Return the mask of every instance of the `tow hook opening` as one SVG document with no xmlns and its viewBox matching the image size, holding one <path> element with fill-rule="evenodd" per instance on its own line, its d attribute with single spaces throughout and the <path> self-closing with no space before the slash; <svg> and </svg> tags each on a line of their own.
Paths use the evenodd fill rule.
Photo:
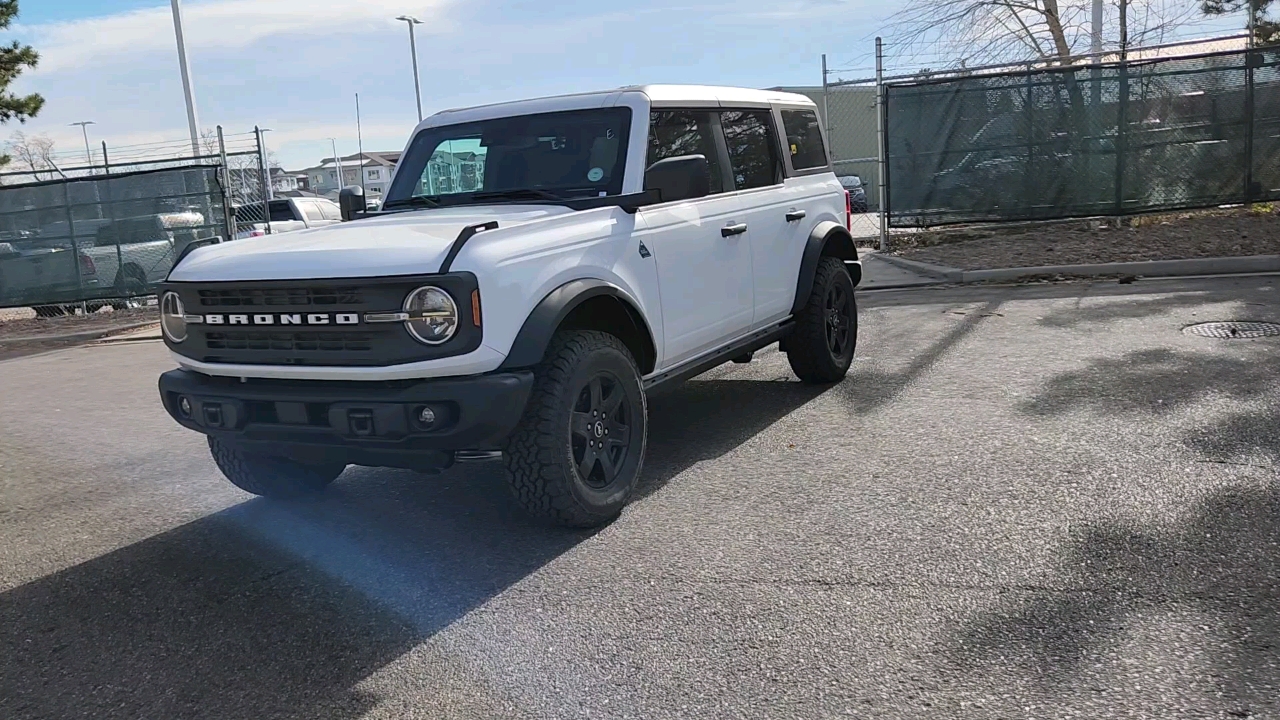
<svg viewBox="0 0 1280 720">
<path fill-rule="evenodd" d="M 375 430 L 372 410 L 351 410 L 347 413 L 349 428 L 353 435 L 363 437 L 372 436 Z"/>
</svg>

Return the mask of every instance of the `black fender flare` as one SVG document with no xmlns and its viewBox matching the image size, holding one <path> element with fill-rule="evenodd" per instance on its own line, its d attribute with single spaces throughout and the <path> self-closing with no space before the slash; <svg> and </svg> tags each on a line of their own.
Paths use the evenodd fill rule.
<svg viewBox="0 0 1280 720">
<path fill-rule="evenodd" d="M 505 370 L 530 367 L 541 362 L 553 336 L 564 320 L 578 307 L 588 300 L 602 296 L 612 297 L 618 300 L 628 312 L 638 331 L 647 337 L 651 347 L 656 348 L 652 331 L 632 300 L 622 289 L 604 280 L 585 278 L 570 281 L 552 290 L 532 310 L 519 330 L 505 359 L 498 369 Z"/>
<path fill-rule="evenodd" d="M 808 299 L 811 292 L 819 260 L 825 254 L 844 260 L 856 288 L 862 278 L 862 269 L 852 237 L 845 226 L 829 220 L 818 223 L 812 230 L 806 242 L 797 282 L 797 289 L 791 311 L 793 315 L 799 313 Z"/>
</svg>

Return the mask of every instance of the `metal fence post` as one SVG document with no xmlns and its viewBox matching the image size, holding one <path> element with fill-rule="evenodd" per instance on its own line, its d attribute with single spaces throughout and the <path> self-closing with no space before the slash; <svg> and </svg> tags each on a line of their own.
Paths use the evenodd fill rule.
<svg viewBox="0 0 1280 720">
<path fill-rule="evenodd" d="M 1122 57 L 1118 67 L 1119 85 L 1117 132 L 1115 143 L 1116 160 L 1115 167 L 1115 211 L 1117 215 L 1124 215 L 1124 175 L 1126 167 L 1126 147 L 1128 99 L 1129 94 L 1127 61 Z"/>
<path fill-rule="evenodd" d="M 103 182 L 108 195 L 107 206 L 107 213 L 111 228 L 108 236 L 114 240 L 117 257 L 117 271 L 120 281 L 124 281 L 124 264 L 119 229 L 115 224 L 114 195 L 111 185 L 111 175 L 107 145 L 105 139 L 102 144 L 104 171 L 104 177 Z"/>
<path fill-rule="evenodd" d="M 218 145 L 220 166 L 218 175 L 221 186 L 224 208 L 224 222 L 225 226 L 224 241 L 235 240 L 237 228 L 235 222 L 234 206 L 231 197 L 231 185 L 230 170 L 227 157 L 222 125 L 217 125 L 216 130 Z"/>
<path fill-rule="evenodd" d="M 258 167 L 260 182 L 260 192 L 262 199 L 262 206 L 264 214 L 264 225 L 266 234 L 271 234 L 272 230 L 271 228 L 269 202 L 267 190 L 267 175 L 265 167 L 266 159 L 263 150 L 262 132 L 259 126 L 255 126 L 254 130 L 255 134 L 256 144 L 258 159 Z"/>
<path fill-rule="evenodd" d="M 1259 193 L 1255 190 L 1254 171 L 1255 98 L 1254 50 L 1250 49 L 1245 52 L 1246 77 L 1244 110 L 1245 116 L 1245 147 L 1244 200 L 1245 204 L 1250 205 Z"/>
<path fill-rule="evenodd" d="M 81 265 L 79 245 L 75 235 L 72 209 L 69 196 L 69 188 L 70 184 L 65 177 L 62 183 L 64 208 L 68 226 L 68 230 L 73 256 L 73 268 L 75 275 L 77 287 L 77 296 L 81 303 L 82 309 L 84 309 L 84 289 L 83 285 L 84 279 L 84 269 Z"/>
<path fill-rule="evenodd" d="M 884 251 L 888 249 L 887 215 L 887 142 L 885 122 L 886 116 L 886 103 L 883 73 L 882 39 L 876 36 L 875 41 L 876 67 L 876 94 L 878 157 L 879 250 Z"/>
</svg>

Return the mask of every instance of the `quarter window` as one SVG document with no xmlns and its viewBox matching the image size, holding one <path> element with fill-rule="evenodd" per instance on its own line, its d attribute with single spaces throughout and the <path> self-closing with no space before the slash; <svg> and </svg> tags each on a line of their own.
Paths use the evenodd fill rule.
<svg viewBox="0 0 1280 720">
<path fill-rule="evenodd" d="M 325 219 L 319 207 L 313 202 L 298 203 L 308 221 L 320 221 Z"/>
<path fill-rule="evenodd" d="M 781 182 L 781 172 L 772 135 L 769 111 L 746 111 L 725 111 L 721 113 L 721 121 L 728 149 L 736 189 L 741 190 L 774 185 Z"/>
<path fill-rule="evenodd" d="M 649 139 L 646 168 L 663 159 L 688 155 L 703 155 L 708 160 L 710 193 L 715 194 L 725 190 L 712 127 L 712 116 L 711 112 L 678 110 L 651 112 Z"/>
<path fill-rule="evenodd" d="M 793 110 L 783 110 L 781 114 L 789 148 L 793 168 L 797 170 L 824 168 L 828 166 L 827 152 L 823 143 L 818 117 L 814 111 L 808 110 L 799 111 Z"/>
</svg>

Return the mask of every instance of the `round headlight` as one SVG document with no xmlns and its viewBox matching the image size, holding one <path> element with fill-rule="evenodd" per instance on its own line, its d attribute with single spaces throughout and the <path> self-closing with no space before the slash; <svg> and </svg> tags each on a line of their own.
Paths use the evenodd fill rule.
<svg viewBox="0 0 1280 720">
<path fill-rule="evenodd" d="M 173 343 L 182 343 L 187 337 L 187 329 L 183 304 L 177 293 L 173 292 L 168 292 L 163 295 L 161 303 L 161 328 L 166 338 Z"/>
<path fill-rule="evenodd" d="M 452 297 L 445 290 L 432 286 L 423 286 L 410 293 L 404 302 L 404 311 L 410 315 L 404 326 L 414 338 L 423 343 L 434 345 L 446 342 L 455 334 L 459 325 L 459 315 L 458 308 Z"/>
</svg>

